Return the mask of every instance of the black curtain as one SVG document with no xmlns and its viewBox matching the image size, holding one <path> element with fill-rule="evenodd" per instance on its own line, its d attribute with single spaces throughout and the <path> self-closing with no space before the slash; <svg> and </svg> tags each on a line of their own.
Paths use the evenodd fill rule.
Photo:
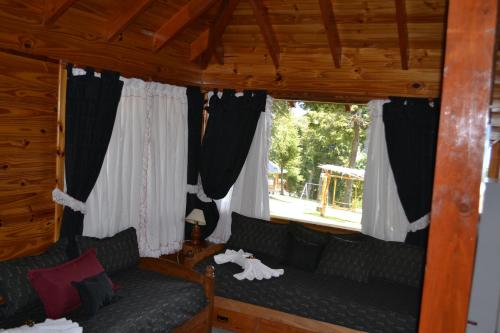
<svg viewBox="0 0 500 333">
<path fill-rule="evenodd" d="M 201 149 L 200 172 L 204 190 L 208 197 L 215 199 L 220 199 L 224 198 L 236 180 L 247 157 L 261 112 L 265 111 L 266 91 L 245 91 L 243 96 L 237 97 L 234 90 L 224 90 L 221 99 L 216 93 L 211 97 L 209 105 L 209 118 Z"/>
<path fill-rule="evenodd" d="M 85 202 L 94 186 L 101 168 L 111 136 L 123 84 L 119 79 L 119 73 L 105 71 L 101 73 L 101 78 L 94 76 L 94 69 L 86 68 L 86 75 L 72 76 L 72 66 L 68 65 L 68 71 L 66 105 L 65 158 L 65 173 L 67 193 L 78 200 Z M 71 239 L 76 235 L 81 235 L 83 230 L 83 214 L 73 211 L 70 207 L 65 207 L 63 215 L 61 230 L 61 237 L 67 237 Z"/>
<path fill-rule="evenodd" d="M 196 185 L 198 180 L 199 166 L 199 161 L 201 145 L 202 116 L 203 114 L 204 98 L 199 87 L 188 87 L 186 91 L 188 102 L 188 160 L 187 183 L 191 185 Z"/>
<path fill-rule="evenodd" d="M 419 98 L 408 98 L 391 97 L 390 102 L 383 105 L 383 118 L 385 129 L 386 141 L 390 163 L 394 175 L 399 197 L 409 222 L 413 222 L 430 212 L 431 207 L 438 125 L 439 121 L 439 101 L 437 100 L 431 102 L 427 99 Z M 413 233 L 408 233 L 407 242 L 421 244 L 426 242 L 428 230 L 423 230 Z"/>
<path fill-rule="evenodd" d="M 188 158 L 187 183 L 190 185 L 197 185 L 199 171 L 201 144 L 201 137 L 202 121 L 204 102 L 204 97 L 199 87 L 188 87 L 186 92 L 188 101 Z M 201 228 L 201 238 L 204 239 L 210 235 L 215 230 L 219 217 L 219 213 L 216 204 L 213 200 L 210 202 L 204 202 L 199 199 L 196 194 L 188 193 L 186 204 L 186 216 L 195 208 L 201 209 L 204 213 L 206 225 Z M 190 239 L 193 225 L 189 223 L 185 223 L 185 239 Z"/>
</svg>

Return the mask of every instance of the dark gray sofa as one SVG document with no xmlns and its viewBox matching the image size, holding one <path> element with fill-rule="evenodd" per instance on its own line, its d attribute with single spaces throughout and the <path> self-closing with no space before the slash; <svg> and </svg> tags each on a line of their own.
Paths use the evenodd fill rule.
<svg viewBox="0 0 500 333">
<path fill-rule="evenodd" d="M 306 228 L 295 224 L 279 225 L 239 216 L 233 215 L 232 235 L 227 244 L 228 248 L 237 249 L 241 248 L 252 253 L 265 264 L 273 268 L 284 268 L 285 272 L 284 276 L 267 280 L 239 281 L 232 276 L 241 271 L 241 267 L 231 263 L 220 265 L 216 265 L 212 257 L 201 262 L 195 269 L 201 271 L 208 265 L 216 266 L 217 272 L 215 295 L 337 325 L 368 332 L 390 333 L 417 332 L 422 277 L 425 252 L 424 249 L 401 243 L 381 241 L 361 234 L 355 235 L 336 236 Z M 282 249 L 292 250 L 283 243 L 284 235 L 298 237 L 324 246 L 317 267 L 312 271 L 306 271 L 289 263 Z"/>
<path fill-rule="evenodd" d="M 203 285 L 160 273 L 164 268 L 168 269 L 168 263 L 160 260 L 156 271 L 141 268 L 143 259 L 139 258 L 135 230 L 129 229 L 111 238 L 101 240 L 87 237 L 79 237 L 76 242 L 81 252 L 91 246 L 97 248 L 97 257 L 114 283 L 119 286 L 115 301 L 99 310 L 95 316 L 89 318 L 79 309 L 65 316 L 79 323 L 84 328 L 83 333 L 169 332 L 174 330 L 187 322 L 204 310 L 208 303 Z M 39 322 L 45 320 L 44 308 L 26 277 L 27 269 L 51 267 L 66 261 L 66 241 L 60 241 L 45 253 L 39 256 L 22 258 L 0 263 L 0 294 L 5 297 L 7 303 L 0 307 L 0 328 L 9 328 L 23 325 L 29 320 Z M 156 265 L 156 259 L 146 259 L 147 263 Z M 177 271 L 182 268 L 174 267 Z"/>
</svg>

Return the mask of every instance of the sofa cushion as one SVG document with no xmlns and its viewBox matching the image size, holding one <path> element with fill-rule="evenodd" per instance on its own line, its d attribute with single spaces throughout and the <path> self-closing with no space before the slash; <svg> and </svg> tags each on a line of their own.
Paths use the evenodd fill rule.
<svg viewBox="0 0 500 333">
<path fill-rule="evenodd" d="M 291 235 L 285 262 L 289 265 L 293 266 L 300 269 L 311 272 L 315 270 L 317 266 L 323 249 L 322 245 L 317 244 L 305 241 L 306 240 L 299 239 L 292 235 Z"/>
<path fill-rule="evenodd" d="M 329 233 L 315 230 L 306 227 L 300 224 L 296 223 L 289 223 L 289 230 L 290 234 L 294 236 L 296 239 L 304 241 L 310 243 L 319 244 L 317 245 L 325 246 L 329 239 L 330 235 Z"/>
<path fill-rule="evenodd" d="M 158 333 L 169 332 L 182 325 L 203 309 L 207 304 L 202 285 L 153 272 L 136 268 L 115 273 L 112 279 L 122 287 L 116 293 L 119 299 L 100 309 L 93 318 L 88 318 L 81 307 L 67 316 L 67 318 L 77 322 L 82 326 L 85 333 L 135 333 L 139 332 Z M 26 320 L 33 320 L 38 323 L 44 320 L 43 307 L 37 306 L 28 311 L 20 313 L 0 323 L 1 328 L 10 328 L 23 325 Z"/>
<path fill-rule="evenodd" d="M 260 219 L 248 217 L 234 212 L 232 214 L 231 235 L 226 245 L 229 248 L 238 250 L 242 249 L 255 254 L 265 254 L 273 256 L 282 261 L 285 259 L 288 242 L 288 230 L 287 225 L 276 224 Z"/>
<path fill-rule="evenodd" d="M 269 256 L 259 256 L 263 263 L 272 268 L 285 268 L 285 275 L 267 280 L 237 280 L 232 276 L 236 273 L 241 272 L 241 267 L 232 263 L 218 265 L 213 261 L 213 257 L 206 259 L 194 268 L 201 273 L 207 265 L 214 265 L 216 269 L 215 292 L 217 296 L 228 298 L 308 318 L 339 325 L 371 333 L 407 333 L 416 332 L 416 326 L 418 315 L 414 302 L 415 298 L 410 297 L 406 294 L 391 294 L 391 301 L 383 306 L 371 301 L 370 293 L 371 285 L 336 276 L 316 274 L 297 269 L 288 265 L 282 265 L 276 259 Z M 405 304 L 405 302 L 411 303 L 401 307 L 391 306 Z M 414 288 L 413 292 L 418 295 L 418 291 Z"/>
<path fill-rule="evenodd" d="M 376 279 L 379 279 L 415 287 L 421 286 L 423 275 L 425 256 L 425 249 L 419 247 L 398 242 L 390 242 L 373 239 L 372 242 L 374 246 L 376 255 L 373 263 L 371 276 Z"/>
<path fill-rule="evenodd" d="M 345 240 L 332 236 L 324 249 L 316 272 L 321 274 L 344 277 L 359 282 L 367 282 L 370 276 L 371 264 L 372 260 L 371 255 L 372 247 L 370 242 L 363 241 L 357 242 Z"/>
<path fill-rule="evenodd" d="M 77 290 L 72 285 L 72 281 L 81 281 L 87 278 L 98 274 L 105 271 L 97 259 L 95 249 L 91 248 L 79 257 L 54 267 L 29 270 L 28 275 L 30 282 L 40 298 L 44 306 L 47 317 L 53 319 L 57 319 L 79 307 L 81 303 Z"/>
<path fill-rule="evenodd" d="M 98 238 L 83 236 L 76 236 L 76 242 L 80 253 L 82 253 L 89 248 L 93 247 L 96 248 L 97 257 L 107 273 L 111 274 L 134 267 L 138 263 L 139 255 L 137 237 L 135 228 L 132 227 L 117 233 L 113 236 L 100 239 Z"/>
<path fill-rule="evenodd" d="M 68 242 L 65 238 L 56 243 L 41 255 L 25 257 L 2 262 L 0 262 L 0 295 L 3 295 L 6 302 L 7 303 L 0 307 L 0 320 L 10 316 L 20 311 L 25 311 L 26 308 L 32 307 L 35 303 L 39 302 L 37 294 L 29 282 L 27 274 L 30 269 L 44 268 L 58 265 L 68 260 L 66 250 Z"/>
<path fill-rule="evenodd" d="M 89 317 L 94 316 L 100 308 L 108 304 L 113 300 L 114 294 L 113 287 L 107 274 L 103 270 L 103 272 L 85 279 L 79 282 L 75 281 L 72 282 L 72 286 L 78 291 L 84 313 Z"/>
</svg>

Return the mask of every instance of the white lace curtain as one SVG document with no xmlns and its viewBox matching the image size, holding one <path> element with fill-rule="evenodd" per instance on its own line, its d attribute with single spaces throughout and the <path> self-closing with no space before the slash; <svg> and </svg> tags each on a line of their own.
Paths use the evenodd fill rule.
<svg viewBox="0 0 500 333">
<path fill-rule="evenodd" d="M 186 192 L 187 139 L 187 100 L 185 88 L 133 79 L 121 79 L 125 81 L 112 135 L 102 169 L 95 186 L 87 201 L 87 213 L 84 220 L 84 235 L 99 237 L 109 236 L 128 227 L 136 227 L 141 256 L 157 256 L 179 250 L 183 241 Z"/>
<path fill-rule="evenodd" d="M 377 238 L 390 241 L 404 241 L 408 232 L 423 229 L 428 225 L 428 215 L 423 216 L 422 218 L 410 224 L 402 206 L 397 190 L 395 179 L 390 165 L 385 136 L 385 129 L 383 119 L 383 105 L 390 100 L 372 100 L 368 104 L 371 120 L 367 138 L 367 165 L 365 174 L 362 219 L 362 232 Z"/>
<path fill-rule="evenodd" d="M 231 214 L 233 211 L 248 216 L 269 220 L 270 216 L 269 205 L 268 180 L 267 172 L 268 164 L 268 156 L 271 143 L 272 115 L 272 109 L 273 101 L 272 97 L 268 96 L 266 102 L 266 111 L 261 113 L 250 149 L 244 165 L 235 183 L 224 199 L 216 200 L 220 215 L 219 221 L 216 228 L 208 240 L 218 243 L 223 243 L 227 241 L 231 234 Z"/>
</svg>

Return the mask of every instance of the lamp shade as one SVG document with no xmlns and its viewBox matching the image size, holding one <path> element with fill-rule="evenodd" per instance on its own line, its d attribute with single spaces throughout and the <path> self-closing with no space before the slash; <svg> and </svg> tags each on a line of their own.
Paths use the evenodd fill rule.
<svg viewBox="0 0 500 333">
<path fill-rule="evenodd" d="M 186 222 L 193 224 L 204 225 L 206 225 L 206 223 L 203 211 L 199 209 L 196 208 L 191 211 L 189 215 L 185 218 Z"/>
</svg>

